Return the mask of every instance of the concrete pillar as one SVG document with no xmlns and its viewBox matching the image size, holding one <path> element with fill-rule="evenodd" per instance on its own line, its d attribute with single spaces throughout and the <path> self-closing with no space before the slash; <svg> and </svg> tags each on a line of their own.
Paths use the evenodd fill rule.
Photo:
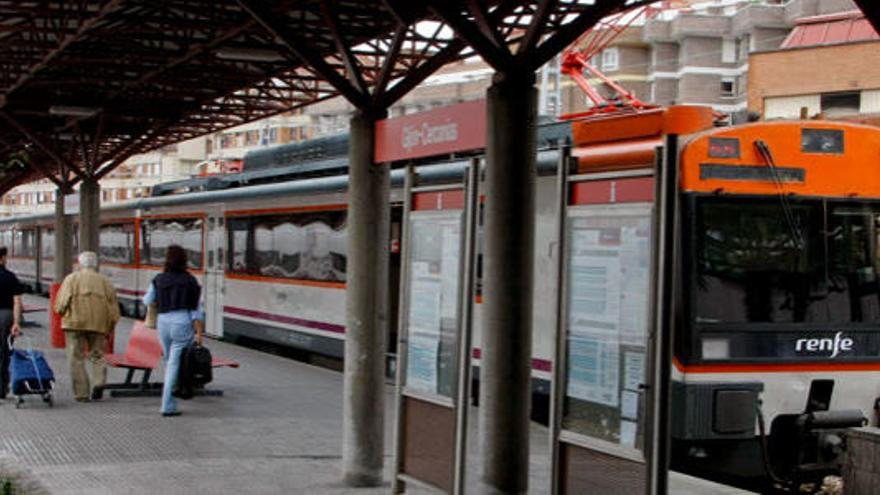
<svg viewBox="0 0 880 495">
<path fill-rule="evenodd" d="M 534 74 L 523 74 L 503 77 L 497 73 L 494 82 L 487 92 L 487 163 L 484 237 L 483 314 L 479 421 L 483 460 L 482 481 L 489 492 L 524 493 L 528 490 L 530 386 L 532 339 L 532 298 L 535 202 L 535 156 L 537 91 L 534 87 Z"/>
<path fill-rule="evenodd" d="M 386 340 L 389 322 L 388 309 L 388 276 L 390 208 L 389 203 L 390 176 L 388 166 L 373 164 L 375 117 L 359 113 L 352 117 L 350 124 L 349 179 L 348 244 L 346 310 L 345 366 L 344 375 L 343 462 L 344 482 L 350 486 L 377 486 L 382 483 L 384 448 L 384 379 Z"/>
<path fill-rule="evenodd" d="M 64 214 L 64 192 L 60 188 L 56 190 L 55 205 L 55 228 L 54 232 L 55 236 L 54 257 L 54 281 L 60 284 L 66 276 L 72 271 L 73 247 L 73 231 L 70 217 Z"/>
<path fill-rule="evenodd" d="M 100 212 L 100 186 L 97 179 L 91 178 L 86 178 L 81 182 L 79 191 L 80 197 L 79 224 L 79 248 L 81 252 L 88 251 L 98 252 L 99 242 Z"/>
</svg>

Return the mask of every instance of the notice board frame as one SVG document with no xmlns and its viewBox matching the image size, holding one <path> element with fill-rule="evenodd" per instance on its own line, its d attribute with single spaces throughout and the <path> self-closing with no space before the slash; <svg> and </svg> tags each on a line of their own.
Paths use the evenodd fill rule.
<svg viewBox="0 0 880 495">
<path fill-rule="evenodd" d="M 465 480 L 469 397 L 471 388 L 472 322 L 476 268 L 476 243 L 479 206 L 480 158 L 473 158 L 465 169 L 462 182 L 420 185 L 416 168 L 408 166 L 406 170 L 404 196 L 403 240 L 400 307 L 398 342 L 397 393 L 397 422 L 395 430 L 395 449 L 393 493 L 404 493 L 406 484 L 441 492 L 459 494 L 464 492 Z M 413 275 L 411 264 L 413 256 L 412 223 L 414 205 L 436 200 L 436 210 L 444 210 L 444 201 L 452 205 L 447 211 L 460 211 L 458 258 L 455 335 L 455 389 L 449 396 L 408 389 L 406 385 L 410 345 L 410 302 Z M 411 435 L 424 435 L 427 445 L 411 442 Z"/>
<path fill-rule="evenodd" d="M 650 168 L 583 175 L 571 175 L 577 168 L 577 161 L 564 152 L 560 158 L 557 174 L 557 273 L 558 277 L 556 342 L 550 415 L 551 491 L 554 495 L 592 491 L 598 488 L 594 483 L 606 473 L 599 472 L 584 476 L 584 466 L 592 462 L 594 466 L 601 464 L 607 469 L 627 472 L 626 478 L 639 477 L 637 484 L 626 488 L 649 494 L 666 493 L 667 484 L 669 439 L 668 420 L 671 355 L 672 293 L 674 281 L 674 254 L 677 213 L 677 183 L 676 164 L 677 142 L 674 136 L 668 136 L 664 146 L 656 149 L 654 167 Z M 640 178 L 653 178 L 651 205 L 651 239 L 646 349 L 645 382 L 639 387 L 644 392 L 640 420 L 644 427 L 642 451 L 623 447 L 562 428 L 563 411 L 567 390 L 568 368 L 568 335 L 569 237 L 570 207 L 575 194 L 573 185 L 587 181 L 636 180 Z M 614 197 L 613 183 L 610 197 Z"/>
</svg>

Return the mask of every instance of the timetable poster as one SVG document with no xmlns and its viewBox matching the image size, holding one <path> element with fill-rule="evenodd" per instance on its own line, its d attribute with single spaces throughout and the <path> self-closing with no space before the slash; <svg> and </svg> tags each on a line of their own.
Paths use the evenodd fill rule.
<svg viewBox="0 0 880 495">
<path fill-rule="evenodd" d="M 437 363 L 439 354 L 440 338 L 441 289 L 442 285 L 439 270 L 431 271 L 431 264 L 426 262 L 413 262 L 409 296 L 409 313 L 408 318 L 409 328 L 406 387 L 416 391 L 434 394 L 437 390 Z"/>
<path fill-rule="evenodd" d="M 619 402 L 619 340 L 620 262 L 619 249 L 603 246 L 605 231 L 598 229 L 576 229 L 572 231 L 569 271 L 569 361 L 568 396 L 613 407 Z"/>
<path fill-rule="evenodd" d="M 454 379 L 454 348 L 458 309 L 458 283 L 460 240 L 460 215 L 432 215 L 413 217 L 411 225 L 412 245 L 408 291 L 408 297 L 406 387 L 411 390 L 429 394 L 451 396 Z"/>
<path fill-rule="evenodd" d="M 563 428 L 629 448 L 639 448 L 642 433 L 640 429 L 643 385 L 646 381 L 645 363 L 650 301 L 651 224 L 650 210 L 630 208 L 601 211 L 591 210 L 589 215 L 571 217 L 569 232 L 567 314 L 567 362 L 566 401 L 563 412 Z"/>
</svg>

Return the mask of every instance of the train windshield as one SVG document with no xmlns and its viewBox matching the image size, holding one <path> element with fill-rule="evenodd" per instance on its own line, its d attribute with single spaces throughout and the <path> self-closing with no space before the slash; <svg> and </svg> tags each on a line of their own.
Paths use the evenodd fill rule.
<svg viewBox="0 0 880 495">
<path fill-rule="evenodd" d="M 696 256 L 689 263 L 694 272 L 692 298 L 694 322 L 699 325 L 719 323 L 880 323 L 880 300 L 878 238 L 880 234 L 880 204 L 823 200 L 792 200 L 780 198 L 706 198 L 696 199 L 693 244 Z"/>
</svg>

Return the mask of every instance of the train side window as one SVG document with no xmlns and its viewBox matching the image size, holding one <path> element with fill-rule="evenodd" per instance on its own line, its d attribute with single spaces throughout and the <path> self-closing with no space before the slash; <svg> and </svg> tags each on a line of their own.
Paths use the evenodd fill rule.
<svg viewBox="0 0 880 495">
<path fill-rule="evenodd" d="M 13 232 L 10 228 L 6 230 L 0 231 L 0 246 L 7 247 L 10 253 L 10 254 L 14 254 L 12 250 L 13 240 Z"/>
<path fill-rule="evenodd" d="M 49 227 L 43 227 L 41 230 L 41 258 L 45 261 L 54 259 L 55 253 L 55 233 L 53 228 Z"/>
<path fill-rule="evenodd" d="M 232 273 L 247 274 L 252 274 L 253 270 L 249 266 L 247 245 L 252 222 L 249 218 L 234 218 L 227 221 L 228 235 L 228 249 L 229 253 L 227 270 Z"/>
<path fill-rule="evenodd" d="M 36 256 L 36 230 L 31 228 L 29 229 L 17 229 L 14 231 L 13 250 L 13 256 L 18 257 L 32 258 Z"/>
<path fill-rule="evenodd" d="M 347 254 L 345 225 L 346 211 L 320 211 L 304 213 L 290 213 L 231 219 L 227 221 L 229 250 L 228 265 L 229 272 L 269 277 L 329 282 L 345 282 Z"/>
<path fill-rule="evenodd" d="M 188 268 L 197 270 L 203 267 L 203 218 L 179 218 L 177 219 L 148 219 L 142 222 L 142 234 L 140 238 L 141 256 L 141 263 L 145 265 L 162 266 L 164 262 L 165 252 L 168 246 L 174 244 L 180 245 L 186 250 L 188 259 Z"/>
<path fill-rule="evenodd" d="M 100 239 L 99 244 L 99 255 L 102 263 L 126 264 L 132 264 L 134 261 L 134 224 L 130 222 L 120 223 L 105 224 L 100 227 L 99 235 Z"/>
</svg>

